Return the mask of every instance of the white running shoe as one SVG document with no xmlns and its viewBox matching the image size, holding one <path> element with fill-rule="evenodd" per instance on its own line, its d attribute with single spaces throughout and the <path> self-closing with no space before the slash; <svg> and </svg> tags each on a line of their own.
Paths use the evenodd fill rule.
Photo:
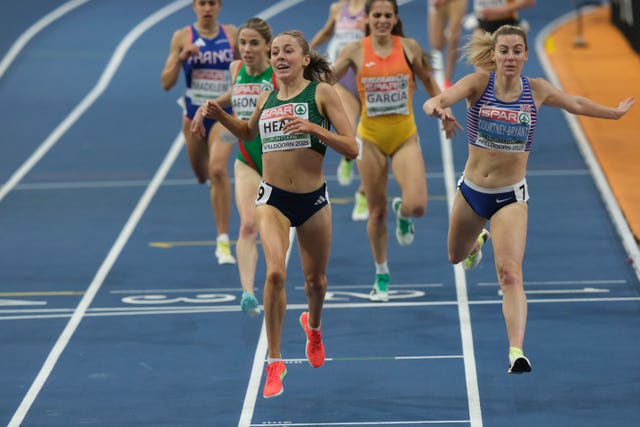
<svg viewBox="0 0 640 427">
<path fill-rule="evenodd" d="M 527 357 L 523 355 L 512 358 L 509 356 L 510 365 L 508 371 L 509 374 L 519 374 L 531 372 L 532 368 L 531 364 Z"/>
<path fill-rule="evenodd" d="M 227 240 L 217 240 L 216 246 L 215 255 L 220 265 L 225 264 L 235 264 L 236 260 L 231 253 L 230 246 L 230 242 Z"/>
<path fill-rule="evenodd" d="M 474 31 L 478 26 L 479 25 L 477 17 L 473 14 L 472 13 L 465 15 L 463 19 L 463 28 L 467 31 Z"/>
</svg>

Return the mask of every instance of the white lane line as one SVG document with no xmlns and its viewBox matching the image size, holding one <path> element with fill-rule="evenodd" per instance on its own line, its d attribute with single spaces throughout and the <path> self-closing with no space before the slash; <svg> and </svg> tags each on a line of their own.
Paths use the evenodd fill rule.
<svg viewBox="0 0 640 427">
<path fill-rule="evenodd" d="M 263 316 L 260 335 L 256 348 L 250 377 L 246 392 L 240 417 L 237 427 L 250 427 L 258 394 L 265 360 L 267 356 L 268 347 L 266 335 L 266 329 Z M 257 14 L 262 19 L 268 20 L 286 10 L 304 1 L 305 0 L 283 0 Z M 290 244 L 289 249 L 286 255 L 286 265 L 289 260 L 295 238 L 295 230 L 293 227 L 290 232 Z"/>
<path fill-rule="evenodd" d="M 445 285 L 442 283 L 435 283 L 413 284 L 395 284 L 394 282 L 393 288 L 406 288 L 410 289 L 417 288 L 431 288 L 442 287 Z M 372 286 L 371 284 L 361 285 L 333 285 L 333 283 L 330 287 L 331 290 L 335 290 L 340 289 L 340 290 L 361 289 L 365 289 L 370 290 Z M 304 290 L 304 287 L 298 286 L 293 289 L 298 290 Z"/>
<path fill-rule="evenodd" d="M 461 264 L 453 265 L 460 323 L 460 328 L 464 360 L 470 421 L 472 427 L 482 427 L 483 423 L 482 417 L 474 349 L 472 328 L 471 324 L 466 276 Z M 456 190 L 456 179 L 451 141 L 441 128 L 440 133 L 440 139 L 448 207 L 448 212 L 451 211 Z M 444 81 L 442 53 L 434 50 L 434 74 L 437 82 L 442 88 Z"/>
<path fill-rule="evenodd" d="M 296 5 L 305 1 L 306 0 L 282 0 L 277 3 L 262 11 L 257 16 L 265 20 L 268 20 L 277 15 Z"/>
<path fill-rule="evenodd" d="M 358 356 L 350 357 L 346 356 L 342 357 L 331 357 L 325 358 L 325 362 L 356 362 L 379 361 L 405 361 L 428 360 L 458 359 L 462 359 L 463 355 L 434 355 L 430 356 L 424 355 L 422 356 Z M 308 364 L 308 360 L 305 358 L 291 358 L 282 360 L 286 363 L 299 364 Z"/>
<path fill-rule="evenodd" d="M 17 184 L 12 191 L 46 190 L 69 189 L 85 189 L 108 188 L 137 187 L 147 187 L 149 180 L 105 180 L 103 181 L 81 181 L 37 182 L 23 183 Z M 579 176 L 590 175 L 588 170 L 585 169 L 581 170 L 566 170 L 562 171 L 558 170 L 532 171 L 527 171 L 527 178 L 536 176 L 547 177 Z M 161 185 L 166 186 L 192 186 L 195 182 L 194 178 L 185 178 L 183 179 L 168 179 Z M 441 179 L 445 176 L 440 173 L 427 173 L 427 179 Z M 334 175 L 325 175 L 326 182 L 337 182 L 337 177 Z M 234 178 L 230 177 L 232 185 L 234 182 Z M 434 195 L 429 198 L 433 200 Z M 388 178 L 392 179 L 392 175 Z"/>
<path fill-rule="evenodd" d="M 263 316 L 263 323 L 261 329 L 261 333 L 254 357 L 252 370 L 239 422 L 237 427 L 247 427 L 251 426 L 251 422 L 259 389 L 262 372 L 268 349 L 266 337 L 266 331 Z M 266 20 L 288 9 L 293 6 L 303 2 L 305 0 L 288 0 L 277 3 L 257 15 Z M 287 265 L 295 236 L 295 229 L 291 229 L 290 238 L 290 246 L 286 257 Z M 397 5 L 402 5 L 410 2 L 414 0 L 400 0 Z"/>
<path fill-rule="evenodd" d="M 235 287 L 231 287 L 227 288 L 192 288 L 178 289 L 180 288 L 172 289 L 157 289 L 123 290 L 112 290 L 108 292 L 115 295 L 120 294 L 151 294 L 174 293 L 195 293 L 202 292 L 211 293 L 226 292 L 241 293 L 243 289 Z M 256 292 L 260 292 L 257 289 Z"/>
<path fill-rule="evenodd" d="M 126 308 L 118 307 L 91 308 L 83 315 L 87 317 L 101 317 L 139 315 L 190 314 L 220 312 L 240 312 L 240 307 L 235 305 L 207 305 L 171 307 L 130 307 Z M 437 301 L 405 302 L 399 303 L 391 302 L 383 304 L 377 303 L 328 303 L 324 305 L 324 309 L 369 309 L 373 308 L 382 309 L 387 309 L 411 307 L 423 307 L 454 306 L 458 305 L 458 300 L 451 301 Z M 70 318 L 73 314 L 73 309 L 0 309 L 0 321 L 7 320 L 25 320 L 51 318 Z M 562 298 L 528 299 L 528 303 L 546 303 L 563 304 L 586 303 L 624 303 L 640 301 L 640 297 L 590 297 L 586 298 Z M 476 301 L 469 301 L 469 305 L 501 305 L 503 300 L 478 300 Z M 307 309 L 307 304 L 289 304 L 286 310 L 297 311 Z M 262 358 L 260 364 L 265 363 Z"/>
<path fill-rule="evenodd" d="M 587 294 L 610 293 L 610 289 L 605 289 L 589 287 L 586 287 L 582 289 L 556 289 L 534 290 L 525 290 L 526 295 L 540 294 L 538 295 L 553 294 Z M 498 295 L 502 296 L 503 294 L 502 290 L 498 290 L 497 293 Z"/>
<path fill-rule="evenodd" d="M 90 0 L 71 0 L 61 5 L 41 18 L 23 33 L 19 37 L 13 44 L 0 63 L 0 79 L 2 78 L 6 71 L 28 42 L 42 30 L 55 21 L 69 12 Z"/>
<path fill-rule="evenodd" d="M 102 284 L 148 205 L 179 154 L 184 143 L 180 132 L 164 160 L 117 239 L 67 324 L 52 349 L 26 394 L 10 420 L 8 427 L 19 427 L 52 371 Z M 142 34 L 158 22 L 189 4 L 189 0 L 179 0 L 165 6 L 142 21 L 127 34 L 118 46 L 96 86 L 56 129 L 20 169 L 10 178 L 9 182 L 0 188 L 0 201 L 22 178 L 93 103 L 105 90 L 130 47 Z"/>
<path fill-rule="evenodd" d="M 628 282 L 625 280 L 579 280 L 575 281 L 568 280 L 564 281 L 525 281 L 523 286 L 531 286 L 535 285 L 542 286 L 566 286 L 575 285 L 579 286 L 590 285 L 606 285 L 625 284 Z M 479 282 L 477 286 L 491 286 L 495 287 L 499 286 L 499 282 Z"/>
<path fill-rule="evenodd" d="M 53 131 L 35 151 L 11 176 L 7 182 L 0 187 L 0 203 L 9 192 L 17 185 L 75 123 L 93 104 L 107 88 L 129 49 L 140 36 L 152 26 L 169 15 L 191 3 L 189 0 L 179 0 L 169 4 L 148 17 L 131 30 L 118 45 L 104 71 L 97 83 L 85 97 Z"/>
<path fill-rule="evenodd" d="M 471 420 L 455 420 L 422 420 L 400 421 L 382 421 L 378 420 L 374 421 L 348 422 L 319 422 L 313 423 L 307 422 L 303 423 L 299 423 L 287 421 L 283 422 L 277 421 L 270 421 L 258 424 L 251 424 L 250 427 L 357 427 L 370 426 L 374 427 L 389 426 L 405 426 L 428 425 L 468 425 Z"/>
<path fill-rule="evenodd" d="M 628 255 L 630 262 L 640 282 L 640 250 L 625 218 L 609 185 L 604 173 L 578 120 L 574 115 L 562 110 L 571 130 L 580 151 L 593 176 L 594 181 L 599 191 L 604 204 Z M 547 55 L 544 45 L 545 41 L 554 29 L 575 18 L 576 12 L 574 11 L 550 22 L 538 34 L 535 41 L 536 53 L 547 76 L 551 83 L 560 88 L 562 87 Z"/>
<path fill-rule="evenodd" d="M 261 330 L 254 357 L 251 373 L 244 400 L 238 427 L 247 427 L 251 425 L 256 402 L 259 391 L 263 370 L 268 351 L 268 346 L 265 323 L 263 314 L 263 321 L 261 326 Z M 289 261 L 296 235 L 295 228 L 290 228 L 290 244 L 287 252 L 285 262 L 288 267 Z M 309 308 L 305 304 L 303 308 Z"/>
<path fill-rule="evenodd" d="M 16 427 L 21 424 L 55 366 L 59 358 L 69 342 L 107 276 L 151 201 L 182 149 L 184 142 L 181 132 L 176 138 L 162 163 L 152 179 L 151 183 L 142 196 L 105 259 L 61 334 L 54 345 L 45 362 L 9 423 L 9 427 Z M 171 8 L 165 8 L 153 15 L 158 21 L 168 15 Z M 146 20 L 147 25 L 151 26 L 153 22 Z"/>
</svg>

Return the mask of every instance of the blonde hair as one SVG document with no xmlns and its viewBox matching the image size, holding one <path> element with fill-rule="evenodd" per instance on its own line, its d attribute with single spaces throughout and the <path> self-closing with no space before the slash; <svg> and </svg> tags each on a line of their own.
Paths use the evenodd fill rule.
<svg viewBox="0 0 640 427">
<path fill-rule="evenodd" d="M 496 70 L 496 64 L 491 58 L 492 51 L 494 51 L 498 37 L 504 35 L 515 35 L 519 36 L 523 39 L 525 47 L 525 51 L 528 51 L 528 46 L 526 34 L 524 30 L 517 26 L 507 25 L 503 25 L 493 33 L 484 32 L 482 35 L 472 36 L 464 47 L 462 48 L 463 54 L 462 56 L 467 58 L 468 63 L 492 72 Z"/>
</svg>

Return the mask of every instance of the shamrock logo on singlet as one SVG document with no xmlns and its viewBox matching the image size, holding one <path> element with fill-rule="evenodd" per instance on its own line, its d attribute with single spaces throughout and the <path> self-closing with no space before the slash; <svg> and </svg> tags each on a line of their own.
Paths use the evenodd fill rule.
<svg viewBox="0 0 640 427">
<path fill-rule="evenodd" d="M 296 104 L 294 108 L 294 113 L 299 116 L 303 116 L 306 114 L 307 110 L 307 106 L 304 104 Z"/>
<path fill-rule="evenodd" d="M 520 112 L 518 118 L 520 123 L 524 125 L 528 124 L 530 121 L 530 119 L 529 114 L 522 112 Z"/>
</svg>

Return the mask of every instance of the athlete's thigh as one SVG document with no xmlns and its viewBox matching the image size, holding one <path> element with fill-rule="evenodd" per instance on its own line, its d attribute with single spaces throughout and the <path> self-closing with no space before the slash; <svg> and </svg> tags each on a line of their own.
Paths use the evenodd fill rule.
<svg viewBox="0 0 640 427">
<path fill-rule="evenodd" d="M 519 265 L 523 260 L 526 243 L 528 216 L 528 207 L 526 203 L 516 202 L 503 207 L 494 214 L 491 219 L 491 225 L 492 243 L 496 265 L 507 262 L 513 262 Z"/>
<path fill-rule="evenodd" d="M 448 234 L 448 242 L 449 254 L 457 258 L 468 255 L 473 248 L 478 236 L 486 224 L 487 220 L 476 213 L 466 201 L 458 189 L 455 195 L 453 204 L 450 215 L 450 220 Z"/>
<path fill-rule="evenodd" d="M 265 257 L 268 270 L 277 267 L 286 269 L 285 264 L 286 253 L 290 246 L 289 235 L 290 227 L 288 219 L 277 209 L 270 205 L 257 205 L 256 212 L 261 243 Z"/>
<path fill-rule="evenodd" d="M 386 205 L 387 198 L 388 162 L 386 156 L 372 143 L 363 139 L 362 155 L 362 159 L 358 161 L 358 168 L 369 206 Z"/>
<path fill-rule="evenodd" d="M 187 156 L 189 159 L 189 163 L 200 183 L 202 183 L 209 179 L 208 167 L 209 161 L 209 150 L 206 139 L 192 133 L 190 129 L 192 123 L 184 117 L 182 120 L 182 133 L 184 137 L 184 144 L 187 150 Z"/>
<path fill-rule="evenodd" d="M 444 32 L 446 24 L 446 20 L 447 16 L 446 11 L 446 4 L 436 8 L 430 4 L 428 6 L 428 30 L 431 48 L 434 49 L 442 49 L 445 41 Z"/>
<path fill-rule="evenodd" d="M 462 25 L 463 20 L 466 13 L 467 7 L 467 0 L 451 0 L 447 5 L 449 14 L 448 19 L 449 31 L 452 33 L 460 33 Z"/>
<path fill-rule="evenodd" d="M 302 267 L 305 277 L 310 276 L 317 277 L 325 274 L 330 253 L 332 224 L 331 213 L 331 206 L 329 203 L 317 212 L 301 225 L 297 229 L 297 235 Z"/>
<path fill-rule="evenodd" d="M 393 155 L 391 161 L 392 172 L 396 181 L 402 190 L 403 200 L 408 199 L 417 204 L 426 203 L 427 192 L 426 173 L 420 145 L 419 146 L 417 134 L 408 139 Z"/>
<path fill-rule="evenodd" d="M 252 168 L 239 160 L 236 159 L 234 163 L 234 172 L 235 192 L 236 206 L 242 220 L 247 219 L 255 218 L 256 201 L 257 193 L 261 180 L 260 175 Z"/>
<path fill-rule="evenodd" d="M 200 172 L 199 168 L 204 168 L 203 173 L 206 173 L 206 170 L 208 158 L 208 148 L 206 139 L 190 131 L 191 122 L 183 117 L 182 130 L 185 141 L 185 145 L 190 162 L 194 168 L 198 168 L 197 172 Z"/>
<path fill-rule="evenodd" d="M 213 126 L 210 133 L 208 142 L 210 151 L 210 156 L 209 161 L 211 169 L 222 169 L 226 170 L 229 160 L 237 140 L 220 122 L 216 122 Z"/>
</svg>

